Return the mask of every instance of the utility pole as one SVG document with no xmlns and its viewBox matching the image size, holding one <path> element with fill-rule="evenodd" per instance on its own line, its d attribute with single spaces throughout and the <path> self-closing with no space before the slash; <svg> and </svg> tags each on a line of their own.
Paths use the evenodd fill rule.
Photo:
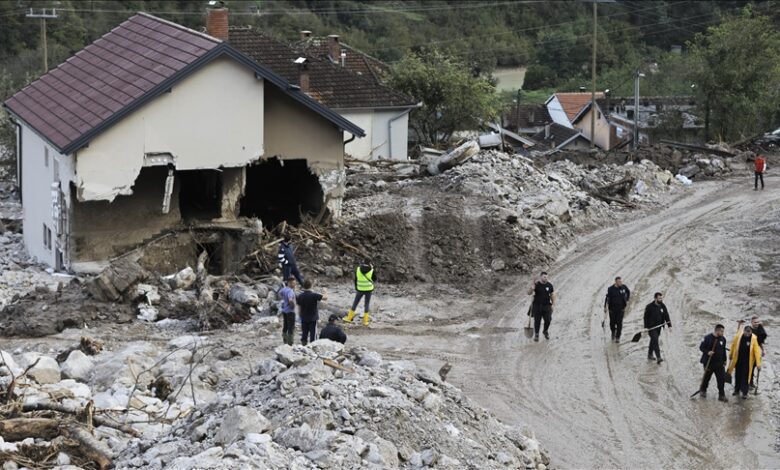
<svg viewBox="0 0 780 470">
<path fill-rule="evenodd" d="M 592 5 L 593 13 L 593 31 L 592 62 L 592 85 L 591 108 L 590 144 L 592 150 L 595 146 L 595 132 L 596 110 L 596 67 L 597 45 L 597 3 L 595 0 Z"/>
<path fill-rule="evenodd" d="M 28 12 L 26 15 L 27 18 L 41 18 L 41 41 L 43 57 L 43 73 L 48 72 L 47 40 L 46 33 L 46 19 L 54 19 L 58 18 L 56 9 L 50 9 L 42 8 L 38 13 L 34 8 L 29 8 Z"/>
<path fill-rule="evenodd" d="M 634 85 L 634 123 L 633 142 L 632 146 L 634 150 L 638 149 L 639 143 L 639 85 L 640 79 L 646 75 L 642 73 L 637 69 L 634 76 L 635 80 Z"/>
</svg>

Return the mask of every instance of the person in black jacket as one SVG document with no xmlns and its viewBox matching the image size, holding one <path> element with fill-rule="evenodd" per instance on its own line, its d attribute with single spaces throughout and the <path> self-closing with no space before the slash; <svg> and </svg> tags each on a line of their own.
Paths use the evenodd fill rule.
<svg viewBox="0 0 780 470">
<path fill-rule="evenodd" d="M 725 367 L 727 359 L 726 344 L 726 340 L 724 337 L 725 326 L 719 324 L 715 326 L 714 332 L 705 336 L 702 341 L 699 348 L 702 353 L 700 361 L 703 366 L 705 371 L 702 383 L 700 389 L 700 394 L 704 399 L 712 375 L 714 374 L 716 378 L 718 390 L 718 401 L 728 402 L 724 391 L 725 377 Z"/>
<path fill-rule="evenodd" d="M 343 331 L 336 323 L 339 318 L 338 314 L 330 314 L 327 325 L 322 329 L 320 335 L 319 339 L 326 339 L 344 344 L 346 342 L 347 338 L 346 334 Z"/>
<path fill-rule="evenodd" d="M 659 343 L 660 331 L 664 325 L 672 327 L 668 311 L 663 302 L 663 294 L 657 291 L 654 295 L 654 301 L 647 305 L 644 314 L 644 328 L 649 330 L 648 333 L 650 340 L 648 352 L 648 360 L 654 360 L 653 356 L 654 352 L 659 365 L 663 360 L 660 353 L 660 347 Z"/>
<path fill-rule="evenodd" d="M 544 320 L 544 325 L 543 332 L 544 336 L 548 341 L 550 338 L 549 333 L 549 329 L 556 300 L 556 295 L 553 285 L 549 282 L 547 272 L 541 272 L 539 279 L 535 279 L 531 288 L 529 289 L 528 294 L 534 296 L 532 305 L 534 321 L 534 341 L 539 342 L 539 332 L 542 320 Z"/>
<path fill-rule="evenodd" d="M 609 313 L 611 336 L 614 342 L 619 343 L 622 330 L 623 319 L 626 307 L 630 298 L 630 289 L 622 283 L 622 279 L 619 276 L 615 278 L 615 283 L 607 289 L 604 309 L 608 309 Z"/>
<path fill-rule="evenodd" d="M 300 285 L 303 285 L 304 281 L 298 268 L 290 235 L 289 234 L 285 234 L 282 241 L 279 246 L 277 257 L 279 265 L 282 270 L 282 276 L 283 280 L 288 280 L 292 275 Z"/>
<path fill-rule="evenodd" d="M 751 318 L 751 326 L 753 333 L 757 338 L 758 344 L 761 350 L 761 357 L 765 356 L 764 344 L 768 335 L 767 334 L 760 320 L 758 315 L 753 315 Z M 753 378 L 756 376 L 754 367 L 753 373 L 751 376 L 750 385 L 749 383 L 750 388 L 756 388 L 753 382 Z"/>
</svg>

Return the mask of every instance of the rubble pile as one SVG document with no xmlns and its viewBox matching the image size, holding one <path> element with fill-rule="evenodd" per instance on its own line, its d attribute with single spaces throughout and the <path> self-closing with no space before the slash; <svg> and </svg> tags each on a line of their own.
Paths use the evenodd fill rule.
<svg viewBox="0 0 780 470">
<path fill-rule="evenodd" d="M 576 234 L 612 222 L 617 214 L 639 206 L 659 203 L 662 195 L 679 190 L 683 185 L 673 173 L 648 160 L 618 164 L 579 165 L 568 160 L 546 161 L 489 150 L 484 150 L 436 176 L 420 177 L 421 172 L 413 173 L 405 166 L 400 166 L 409 176 L 389 179 L 375 179 L 372 172 L 367 172 L 368 178 L 357 175 L 351 180 L 343 207 L 343 218 L 331 227 L 331 236 L 343 246 L 324 239 L 319 242 L 308 242 L 305 236 L 299 240 L 300 258 L 309 270 L 323 274 L 330 272 L 349 273 L 362 254 L 371 257 L 382 270 L 383 279 L 391 281 L 452 282 L 474 288 L 496 271 L 526 272 L 557 257 L 557 252 Z M 377 173 L 386 174 L 393 166 L 385 165 Z M 422 168 L 428 168 L 431 162 L 422 162 Z M 345 243 L 355 250 L 342 249 Z"/>
<path fill-rule="evenodd" d="M 675 148 L 669 145 L 659 144 L 652 147 L 641 147 L 632 157 L 636 159 L 648 159 L 667 169 L 675 174 L 679 174 L 691 180 L 725 177 L 737 173 L 751 170 L 751 163 L 755 157 L 755 152 L 748 150 L 741 150 L 733 148 L 725 143 L 692 146 L 697 148 Z"/>
<path fill-rule="evenodd" d="M 322 468 L 337 469 L 366 468 L 524 468 L 545 469 L 549 459 L 536 440 L 526 435 L 520 428 L 504 425 L 462 395 L 461 391 L 437 377 L 406 362 L 388 362 L 375 352 L 361 348 L 344 350 L 342 344 L 320 339 L 306 347 L 281 345 L 275 351 L 277 357 L 262 361 L 256 374 L 233 380 L 221 386 L 214 400 L 197 408 L 160 437 L 143 436 L 118 455 L 115 465 L 122 468 L 164 468 L 181 470 L 219 468 L 296 469 Z"/>
</svg>

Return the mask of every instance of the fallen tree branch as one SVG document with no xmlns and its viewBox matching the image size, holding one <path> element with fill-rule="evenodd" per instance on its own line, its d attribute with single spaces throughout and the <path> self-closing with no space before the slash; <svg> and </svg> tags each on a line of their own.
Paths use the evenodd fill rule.
<svg viewBox="0 0 780 470">
<path fill-rule="evenodd" d="M 59 427 L 61 422 L 55 419 L 43 418 L 22 417 L 20 418 L 13 418 L 0 420 L 0 436 L 6 441 L 10 442 L 23 440 L 30 437 L 35 438 L 51 439 L 59 435 Z"/>
<path fill-rule="evenodd" d="M 622 199 L 610 196 L 602 193 L 596 192 L 590 192 L 591 195 L 595 197 L 603 200 L 609 202 L 613 202 L 618 203 L 627 207 L 633 208 L 636 207 L 633 203 L 627 200 Z"/>
<path fill-rule="evenodd" d="M 96 439 L 87 431 L 76 424 L 62 427 L 62 434 L 67 437 L 76 441 L 80 444 L 79 449 L 80 453 L 90 460 L 96 463 L 101 470 L 108 469 L 111 465 L 112 456 L 110 450 L 107 446 Z"/>
<path fill-rule="evenodd" d="M 79 418 L 86 418 L 88 413 L 86 408 L 82 409 L 51 402 L 39 402 L 35 403 L 30 403 L 23 405 L 22 412 L 43 411 L 53 411 L 73 415 Z M 134 429 L 124 424 L 118 424 L 99 416 L 91 416 L 92 422 L 96 425 L 109 427 L 120 431 L 135 437 L 140 437 L 140 433 Z"/>
</svg>

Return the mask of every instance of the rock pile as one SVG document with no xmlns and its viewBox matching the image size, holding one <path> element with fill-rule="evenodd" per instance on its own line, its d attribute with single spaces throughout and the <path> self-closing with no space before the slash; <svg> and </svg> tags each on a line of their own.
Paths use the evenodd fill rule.
<svg viewBox="0 0 780 470">
<path fill-rule="evenodd" d="M 162 437 L 151 439 L 145 436 L 120 453 L 116 466 L 123 468 L 163 468 L 183 470 L 221 468 L 295 469 L 323 468 L 338 469 L 365 468 L 525 468 L 544 469 L 550 460 L 537 441 L 518 428 L 505 425 L 463 396 L 460 391 L 437 377 L 406 362 L 384 361 L 377 353 L 360 348 L 344 350 L 342 344 L 320 339 L 307 347 L 282 345 L 277 348 L 275 358 L 262 361 L 256 375 L 233 380 L 221 387 L 216 398 L 208 404 L 199 407 Z"/>
</svg>

